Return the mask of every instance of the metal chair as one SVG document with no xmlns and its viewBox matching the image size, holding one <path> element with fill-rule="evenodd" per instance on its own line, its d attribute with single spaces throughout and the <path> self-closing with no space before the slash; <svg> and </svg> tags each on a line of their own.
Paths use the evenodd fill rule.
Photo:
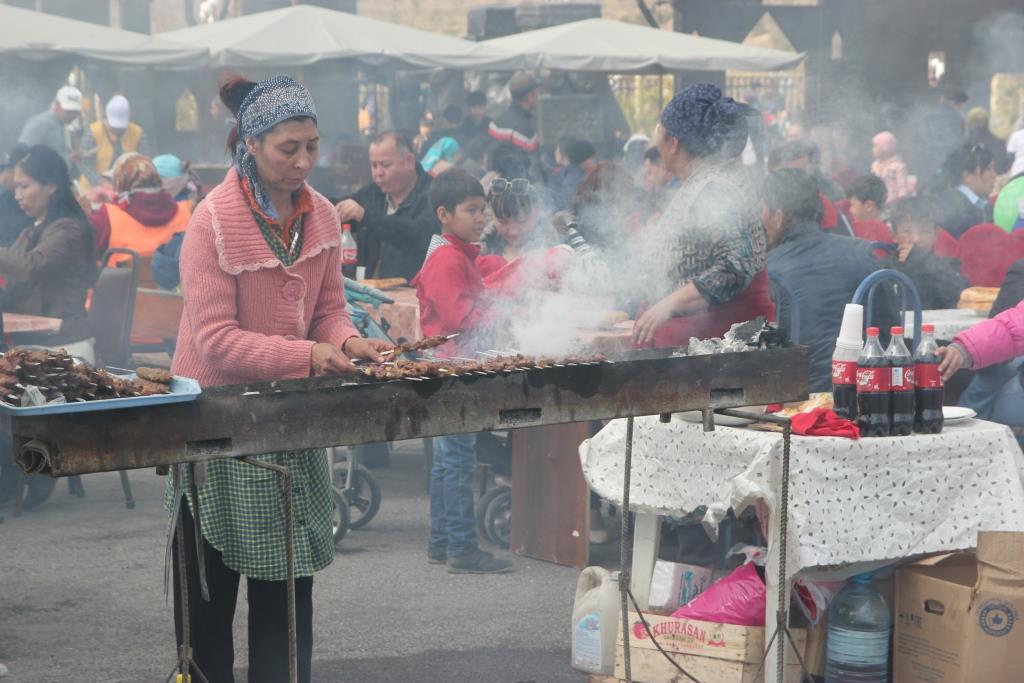
<svg viewBox="0 0 1024 683">
<path fill-rule="evenodd" d="M 140 257 L 133 249 L 111 248 L 106 251 L 101 260 L 101 269 L 94 287 L 92 301 L 88 314 L 88 323 L 96 343 L 97 364 L 125 367 L 131 365 L 131 350 L 130 339 L 134 313 L 134 308 L 138 286 Z M 120 263 L 113 267 L 107 266 L 113 255 L 123 255 L 131 257 L 129 261 Z"/>
<path fill-rule="evenodd" d="M 88 315 L 88 323 L 95 340 L 97 366 L 115 366 L 123 368 L 131 364 L 131 347 L 130 340 L 139 276 L 140 256 L 133 249 L 111 248 L 106 251 L 101 260 L 101 269 L 94 287 L 92 300 Z M 127 509 L 133 509 L 135 505 L 126 471 L 120 470 L 119 475 Z M 108 266 L 111 257 L 118 254 L 129 256 L 130 260 L 112 267 Z"/>
<path fill-rule="evenodd" d="M 866 325 L 870 325 L 873 318 L 875 297 L 882 285 L 891 285 L 900 298 L 900 317 L 901 323 L 905 321 L 908 301 L 912 304 L 914 313 L 914 325 L 913 348 L 916 349 L 921 337 L 922 311 L 921 300 L 917 290 L 910 278 L 898 271 L 890 269 L 883 269 L 874 272 L 865 278 L 858 287 L 855 292 L 851 303 L 864 305 L 864 320 Z"/>
<path fill-rule="evenodd" d="M 781 323 L 783 307 L 788 311 L 788 335 L 790 343 L 796 345 L 800 343 L 800 310 L 795 294 L 786 282 L 776 273 L 769 272 L 772 299 L 776 302 L 776 321 Z"/>
</svg>

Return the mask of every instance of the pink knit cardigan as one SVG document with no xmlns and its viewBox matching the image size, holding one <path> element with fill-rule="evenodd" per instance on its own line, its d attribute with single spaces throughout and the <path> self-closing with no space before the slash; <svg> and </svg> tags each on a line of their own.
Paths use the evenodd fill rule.
<svg viewBox="0 0 1024 683">
<path fill-rule="evenodd" d="M 196 210 L 190 222 L 181 251 L 180 265 L 184 307 L 172 369 L 173 373 L 196 379 L 205 386 L 308 377 L 311 373 L 311 349 L 317 341 L 341 346 L 348 338 L 359 335 L 347 314 L 340 263 L 340 223 L 332 204 L 311 188 L 314 210 L 305 218 L 302 254 L 292 266 L 285 268 L 267 245 L 253 217 L 236 173 L 233 168 Z"/>
</svg>

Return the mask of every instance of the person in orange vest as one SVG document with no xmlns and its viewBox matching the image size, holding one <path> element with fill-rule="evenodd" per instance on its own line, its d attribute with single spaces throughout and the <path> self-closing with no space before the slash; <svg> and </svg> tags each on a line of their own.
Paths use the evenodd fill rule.
<svg viewBox="0 0 1024 683">
<path fill-rule="evenodd" d="M 177 202 L 165 188 L 163 181 L 152 161 L 144 155 L 133 153 L 120 157 L 113 167 L 113 188 L 116 198 L 115 202 L 102 204 L 92 215 L 90 219 L 96 233 L 96 241 L 101 255 L 107 248 L 132 248 L 143 258 L 151 258 L 159 245 L 165 243 L 175 234 L 185 231 L 191 216 L 191 204 L 188 200 Z M 128 257 L 114 257 L 113 262 L 124 260 Z"/>
<path fill-rule="evenodd" d="M 87 129 L 81 147 L 89 155 L 94 149 L 93 165 L 95 172 L 101 175 L 110 171 L 116 160 L 124 154 L 134 152 L 146 154 L 146 141 L 143 128 L 130 120 L 130 104 L 127 98 L 122 95 L 114 95 L 106 105 L 104 120 L 99 120 L 91 124 Z"/>
</svg>

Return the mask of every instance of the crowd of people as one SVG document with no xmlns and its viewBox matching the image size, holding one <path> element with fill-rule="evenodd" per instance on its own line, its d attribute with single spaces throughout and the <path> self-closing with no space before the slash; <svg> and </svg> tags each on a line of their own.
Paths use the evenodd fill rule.
<svg viewBox="0 0 1024 683">
<path fill-rule="evenodd" d="M 607 295 L 634 320 L 632 342 L 635 347 L 677 347 L 762 315 L 787 325 L 787 310 L 773 299 L 771 280 L 782 282 L 801 311 L 799 330 L 787 330 L 811 349 L 811 391 L 830 390 L 832 353 L 845 305 L 868 274 L 889 267 L 911 278 L 926 309 L 953 308 L 970 281 L 957 257 L 968 258 L 967 236 L 991 223 L 998 194 L 1024 162 L 1024 138 L 1018 133 L 1005 143 L 991 135 L 984 110 L 960 115 L 958 93 L 943 91 L 930 118 L 937 122 L 926 149 L 903 144 L 891 131 L 878 131 L 870 142 L 873 163 L 861 170 L 830 153 L 827 164 L 813 136 L 796 135 L 752 156 L 751 139 L 764 124 L 763 113 L 705 83 L 684 88 L 665 106 L 652 139 L 634 136 L 615 159 L 599 153 L 603 142 L 568 137 L 542 149 L 537 123 L 538 81 L 524 72 L 509 81 L 510 104 L 492 120 L 483 93 L 469 92 L 463 107 L 450 105 L 414 139 L 395 130 L 378 133 L 369 142 L 370 183 L 332 204 L 306 182 L 320 152 L 317 112 L 311 93 L 292 79 L 281 76 L 254 83 L 235 76 L 222 82 L 221 99 L 234 124 L 227 143 L 233 162 L 223 182 L 206 193 L 186 163 L 170 153 L 150 157 L 143 129 L 131 121 L 129 100 L 117 93 L 73 147 L 65 128 L 82 113 L 82 93 L 70 85 L 59 89 L 50 108 L 27 121 L 0 174 L 0 274 L 4 279 L 3 310 L 61 318 L 60 332 L 31 342 L 95 360 L 85 303 L 99 268 L 125 257 L 107 249 L 130 249 L 150 262 L 160 286 L 181 291 L 185 309 L 171 369 L 209 386 L 351 371 L 354 359 L 380 360 L 381 344 L 360 338 L 346 314 L 340 258 L 340 225 L 350 225 L 367 278 L 401 278 L 416 289 L 424 335 L 461 335 L 439 352 L 454 355 L 489 348 L 527 293 L 573 286 Z M 281 528 L 256 528 L 279 503 L 269 477 L 253 478 L 245 462 L 211 461 L 201 487 L 206 568 L 224 597 L 209 603 L 191 595 L 195 655 L 207 672 L 230 677 L 231 623 L 240 575 L 250 579 L 250 668 L 277 680 L 283 634 L 269 612 L 284 600 Z M 426 558 L 456 573 L 509 571 L 512 564 L 480 549 L 476 537 L 472 487 L 475 435 L 437 438 L 431 482 L 431 526 Z M 332 558 L 329 477 L 319 450 L 265 455 L 292 468 L 305 522 L 297 553 L 300 680 L 308 680 L 312 637 L 311 577 Z M 947 352 L 946 370 L 970 364 L 980 346 L 968 339 Z M 881 301 L 878 319 L 897 323 L 895 303 Z M 590 280 L 564 282 L 568 272 L 590 272 Z M 190 541 L 189 572 L 199 562 Z M 1024 227 L 1024 217 L 998 230 Z"/>
</svg>

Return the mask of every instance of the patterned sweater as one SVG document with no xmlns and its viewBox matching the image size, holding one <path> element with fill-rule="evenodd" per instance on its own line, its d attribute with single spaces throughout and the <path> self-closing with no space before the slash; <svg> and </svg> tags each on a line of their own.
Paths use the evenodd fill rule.
<svg viewBox="0 0 1024 683">
<path fill-rule="evenodd" d="M 700 165 L 681 185 L 653 231 L 647 244 L 647 262 L 653 266 L 647 270 L 663 280 L 652 285 L 658 292 L 647 292 L 650 300 L 655 301 L 691 282 L 711 306 L 724 304 L 744 291 L 757 273 L 766 267 L 767 240 L 761 221 L 756 195 L 738 163 L 701 160 Z"/>
</svg>

